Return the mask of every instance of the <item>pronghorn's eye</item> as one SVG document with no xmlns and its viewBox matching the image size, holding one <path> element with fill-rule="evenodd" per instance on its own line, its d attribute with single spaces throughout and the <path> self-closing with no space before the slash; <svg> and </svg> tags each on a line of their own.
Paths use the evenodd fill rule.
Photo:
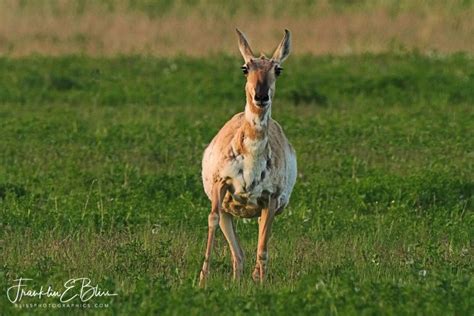
<svg viewBox="0 0 474 316">
<path fill-rule="evenodd" d="M 283 68 L 279 66 L 276 66 L 275 69 L 275 75 L 278 76 L 280 75 L 282 70 L 283 70 Z"/>
<path fill-rule="evenodd" d="M 245 75 L 249 74 L 248 73 L 248 69 L 246 65 L 245 65 L 241 67 L 242 70 Z"/>
</svg>

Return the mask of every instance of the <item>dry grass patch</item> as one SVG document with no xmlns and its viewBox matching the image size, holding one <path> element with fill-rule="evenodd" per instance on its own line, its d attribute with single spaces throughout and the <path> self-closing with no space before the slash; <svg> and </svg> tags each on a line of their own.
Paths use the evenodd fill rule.
<svg viewBox="0 0 474 316">
<path fill-rule="evenodd" d="M 448 10 L 447 6 L 422 7 L 413 9 L 409 7 L 395 11 L 392 7 L 382 4 L 365 7 L 335 9 L 326 5 L 308 6 L 307 12 L 296 5 L 292 7 L 281 5 L 272 11 L 260 11 L 257 7 L 256 12 L 238 7 L 233 11 L 225 7 L 220 14 L 218 5 L 202 1 L 194 7 L 178 6 L 162 10 L 144 7 L 140 10 L 124 5 L 124 1 L 112 9 L 103 5 L 89 5 L 82 7 L 70 4 L 76 2 L 51 1 L 49 6 L 28 4 L 23 6 L 15 0 L 0 3 L 0 54 L 18 57 L 33 54 L 56 55 L 81 53 L 89 55 L 148 54 L 163 56 L 181 54 L 200 56 L 221 52 L 236 54 L 234 27 L 239 27 L 247 32 L 257 49 L 271 50 L 280 37 L 284 28 L 290 28 L 294 33 L 294 51 L 298 54 L 346 54 L 366 52 L 379 52 L 401 48 L 416 49 L 423 51 L 436 50 L 445 53 L 461 51 L 474 52 L 474 23 L 472 18 L 474 11 L 471 7 L 455 10 Z"/>
</svg>

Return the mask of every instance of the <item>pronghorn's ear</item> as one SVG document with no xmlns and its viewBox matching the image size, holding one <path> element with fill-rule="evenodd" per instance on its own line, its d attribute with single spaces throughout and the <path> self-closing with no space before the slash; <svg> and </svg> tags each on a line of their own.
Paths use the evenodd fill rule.
<svg viewBox="0 0 474 316">
<path fill-rule="evenodd" d="M 236 29 L 239 39 L 239 49 L 245 61 L 245 63 L 248 63 L 254 56 L 249 44 L 244 34 L 238 29 Z"/>
<path fill-rule="evenodd" d="M 285 34 L 282 40 L 279 45 L 276 49 L 272 57 L 272 58 L 280 63 L 281 63 L 288 57 L 290 53 L 291 43 L 291 34 L 289 30 L 285 28 Z"/>
</svg>

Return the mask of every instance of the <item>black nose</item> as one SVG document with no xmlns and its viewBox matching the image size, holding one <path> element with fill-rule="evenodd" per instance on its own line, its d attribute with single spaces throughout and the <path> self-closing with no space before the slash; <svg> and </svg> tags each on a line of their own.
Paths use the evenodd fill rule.
<svg viewBox="0 0 474 316">
<path fill-rule="evenodd" d="M 269 95 L 267 94 L 256 94 L 254 98 L 256 102 L 268 102 L 269 100 Z"/>
</svg>

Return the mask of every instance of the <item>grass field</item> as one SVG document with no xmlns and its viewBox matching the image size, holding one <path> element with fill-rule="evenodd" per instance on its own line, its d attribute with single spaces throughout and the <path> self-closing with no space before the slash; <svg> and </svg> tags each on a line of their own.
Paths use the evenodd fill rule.
<svg viewBox="0 0 474 316">
<path fill-rule="evenodd" d="M 91 310 L 97 313 L 180 315 L 185 314 L 336 315 L 359 314 L 473 315 L 474 311 L 473 249 L 474 137 L 474 58 L 461 54 L 448 57 L 402 54 L 358 55 L 343 57 L 291 57 L 279 82 L 272 114 L 283 126 L 298 155 L 299 175 L 290 206 L 276 221 L 270 243 L 269 283 L 262 287 L 252 284 L 250 276 L 255 257 L 258 222 L 237 220 L 237 227 L 247 258 L 244 279 L 239 285 L 231 282 L 230 250 L 219 231 L 209 287 L 202 291 L 196 284 L 204 253 L 209 207 L 200 180 L 200 160 L 204 148 L 227 119 L 243 109 L 244 98 L 240 59 L 220 55 L 205 59 L 180 57 L 163 59 L 141 57 L 103 58 L 75 57 L 0 58 L 0 289 L 0 312 L 7 315 L 17 311 L 6 299 L 5 290 L 18 277 L 30 277 L 35 287 L 50 284 L 60 287 L 70 277 L 88 277 L 119 296 L 93 300 L 110 304 L 108 308 Z M 56 310 L 37 308 L 26 312 L 50 314 Z M 72 308 L 72 312 L 81 313 L 83 308 Z M 40 300 L 24 298 L 26 303 Z M 59 315 L 69 310 L 57 309 Z"/>
</svg>

